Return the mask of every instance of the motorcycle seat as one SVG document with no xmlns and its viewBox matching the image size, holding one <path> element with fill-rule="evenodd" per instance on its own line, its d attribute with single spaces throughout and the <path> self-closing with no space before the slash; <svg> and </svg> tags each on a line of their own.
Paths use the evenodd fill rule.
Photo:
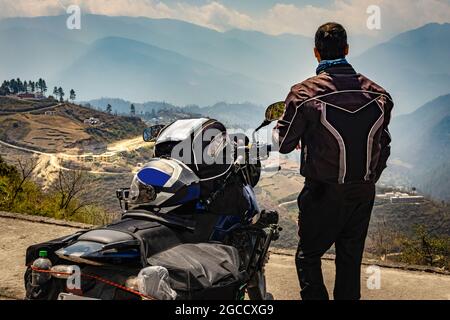
<svg viewBox="0 0 450 320">
<path fill-rule="evenodd" d="M 126 241 L 130 241 L 134 239 L 130 234 L 123 232 L 115 230 L 107 229 L 98 229 L 96 230 L 92 230 L 85 233 L 80 236 L 77 240 L 84 241 L 89 241 L 101 243 L 106 244 L 121 242 Z"/>
</svg>

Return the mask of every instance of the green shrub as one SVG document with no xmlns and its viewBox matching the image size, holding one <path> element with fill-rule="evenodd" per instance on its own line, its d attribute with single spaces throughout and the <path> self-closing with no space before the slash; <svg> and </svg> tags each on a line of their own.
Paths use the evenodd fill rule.
<svg viewBox="0 0 450 320">
<path fill-rule="evenodd" d="M 450 236 L 446 235 L 434 235 L 431 229 L 423 225 L 417 225 L 414 230 L 414 236 L 409 238 L 405 237 L 401 240 L 402 246 L 401 261 L 410 264 L 426 265 L 450 270 Z"/>
<path fill-rule="evenodd" d="M 20 186 L 20 188 L 16 188 L 23 178 L 15 166 L 8 164 L 0 157 L 0 210 L 41 216 L 91 224 L 105 224 L 111 222 L 114 217 L 108 214 L 104 209 L 99 206 L 89 204 L 85 204 L 75 196 L 70 202 L 66 201 L 62 207 L 61 194 L 54 189 L 44 192 L 35 182 L 30 179 L 26 179 Z M 88 189 L 86 185 L 81 186 Z"/>
</svg>

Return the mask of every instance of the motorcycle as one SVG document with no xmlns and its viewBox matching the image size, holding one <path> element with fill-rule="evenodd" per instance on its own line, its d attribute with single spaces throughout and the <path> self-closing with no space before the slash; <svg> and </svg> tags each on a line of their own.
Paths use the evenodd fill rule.
<svg viewBox="0 0 450 320">
<path fill-rule="evenodd" d="M 120 220 L 108 225 L 28 247 L 26 255 L 27 269 L 24 276 L 27 299 L 65 300 L 124 299 L 244 299 L 246 293 L 251 300 L 264 300 L 274 298 L 267 292 L 264 268 L 268 260 L 270 243 L 279 238 L 278 212 L 260 210 L 253 189 L 258 183 L 261 173 L 261 160 L 268 158 L 272 146 L 259 143 L 256 137 L 256 132 L 281 117 L 284 111 L 284 103 L 280 102 L 267 107 L 264 121 L 255 131 L 251 140 L 243 134 L 226 135 L 220 134 L 207 141 L 208 151 L 216 155 L 219 146 L 232 146 L 232 161 L 228 164 L 219 166 L 188 164 L 169 153 L 188 137 L 196 137 L 196 128 L 219 127 L 218 122 L 207 119 L 178 120 L 167 126 L 157 125 L 143 131 L 143 140 L 155 145 L 156 155 L 136 175 L 131 187 L 119 189 L 116 194 L 123 212 Z M 205 178 L 200 171 L 208 171 L 212 167 L 222 169 Z"/>
</svg>

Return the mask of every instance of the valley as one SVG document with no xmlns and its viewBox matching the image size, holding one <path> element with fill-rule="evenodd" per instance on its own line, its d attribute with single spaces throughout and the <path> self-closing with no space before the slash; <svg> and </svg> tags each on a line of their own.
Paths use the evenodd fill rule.
<svg viewBox="0 0 450 320">
<path fill-rule="evenodd" d="M 377 194 L 371 220 L 365 252 L 366 257 L 373 258 L 378 256 L 382 246 L 395 262 L 395 254 L 401 252 L 400 241 L 402 237 L 414 237 L 415 227 L 421 225 L 433 230 L 436 234 L 445 237 L 450 233 L 450 208 L 448 204 L 433 200 L 427 197 L 419 201 L 406 201 L 402 203 L 396 203 L 389 199 L 385 200 L 383 195 L 393 190 L 401 191 L 392 187 L 380 186 L 377 187 Z M 264 174 L 261 179 L 256 189 L 257 196 L 261 206 L 267 209 L 276 210 L 280 213 L 280 224 L 283 228 L 280 241 L 273 244 L 277 247 L 291 249 L 296 247 L 298 242 L 297 229 L 298 210 L 297 197 L 304 184 L 304 178 L 299 175 L 299 164 L 291 160 L 281 158 L 280 163 L 282 170 L 276 173 Z M 335 248 L 331 248 L 329 252 L 333 253 Z M 410 189 L 407 194 L 414 194 Z"/>
<path fill-rule="evenodd" d="M 31 156 L 36 158 L 37 165 L 34 171 L 35 179 L 46 189 L 50 188 L 57 176 L 60 170 L 69 171 L 81 170 L 93 176 L 122 176 L 126 173 L 130 175 L 136 170 L 137 164 L 145 161 L 152 153 L 152 146 L 142 140 L 142 131 L 145 125 L 139 118 L 115 116 L 66 102 L 60 103 L 49 99 L 45 102 L 24 100 L 13 98 L 0 97 L 0 156 L 11 162 Z M 134 161 L 127 161 L 131 154 Z"/>
</svg>

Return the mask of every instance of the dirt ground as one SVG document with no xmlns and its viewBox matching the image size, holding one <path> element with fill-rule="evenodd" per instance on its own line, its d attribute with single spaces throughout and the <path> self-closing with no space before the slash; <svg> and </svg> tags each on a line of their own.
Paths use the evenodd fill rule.
<svg viewBox="0 0 450 320">
<path fill-rule="evenodd" d="M 409 271 L 393 268 L 379 268 L 380 282 L 379 290 L 371 285 L 376 283 L 371 279 L 368 281 L 369 276 L 374 275 L 373 270 L 370 265 L 363 265 L 361 279 L 362 299 L 367 300 L 450 300 L 450 275 L 445 275 L 414 271 Z M 286 255 L 272 254 L 266 269 L 269 290 L 277 300 L 295 300 L 300 299 L 298 282 L 295 267 L 294 256 Z M 333 260 L 322 260 L 322 266 L 325 282 L 331 298 L 334 282 L 334 275 L 335 269 Z M 368 285 L 374 289 L 368 289 Z"/>
<path fill-rule="evenodd" d="M 80 229 L 65 227 L 7 218 L 0 218 L 0 296 L 10 298 L 22 299 L 24 295 L 23 276 L 25 269 L 25 252 L 27 247 L 33 244 L 60 237 L 74 233 Z"/>
<path fill-rule="evenodd" d="M 24 297 L 23 280 L 25 250 L 29 245 L 77 232 L 78 228 L 51 224 L 39 222 L 39 219 L 30 217 L 38 221 L 26 221 L 19 219 L 13 219 L 14 216 L 6 217 L 0 212 L 0 299 L 20 299 Z M 392 268 L 380 268 L 380 288 L 372 290 L 367 289 L 367 280 L 369 276 L 365 271 L 368 266 L 363 264 L 362 275 L 362 299 L 439 299 L 450 300 L 450 276 L 446 275 L 409 271 Z M 299 299 L 298 283 L 294 263 L 294 256 L 286 254 L 272 254 L 266 269 L 269 291 L 274 295 L 275 299 Z M 334 262 L 329 260 L 323 260 L 324 276 L 331 295 L 334 273 Z"/>
</svg>

